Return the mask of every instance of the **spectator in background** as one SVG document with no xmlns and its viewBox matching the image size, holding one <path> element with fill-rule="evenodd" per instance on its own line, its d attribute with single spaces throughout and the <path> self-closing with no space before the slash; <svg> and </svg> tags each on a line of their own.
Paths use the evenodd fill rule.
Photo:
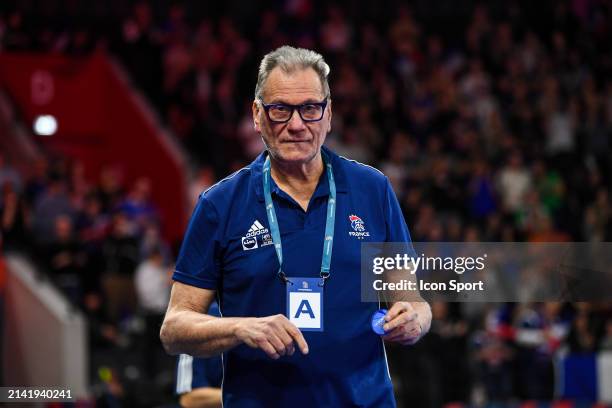
<svg viewBox="0 0 612 408">
<path fill-rule="evenodd" d="M 137 1 L 133 6 L 131 15 L 123 21 L 121 42 L 117 46 L 119 52 L 128 68 L 139 85 L 156 106 L 161 107 L 162 103 L 159 84 L 163 83 L 162 64 L 162 34 L 155 24 L 151 7 L 147 1 Z"/>
<path fill-rule="evenodd" d="M 77 237 L 82 246 L 87 258 L 87 266 L 83 278 L 83 288 L 85 293 L 100 296 L 101 281 L 105 268 L 105 260 L 103 259 L 102 248 L 108 232 L 110 224 L 110 219 L 109 215 L 102 212 L 102 206 L 100 201 L 95 193 L 89 192 L 83 199 L 83 204 L 78 213 L 75 224 L 75 228 Z"/>
<path fill-rule="evenodd" d="M 530 234 L 527 236 L 527 240 L 531 242 L 570 242 L 571 238 L 570 235 L 556 228 L 551 217 L 547 214 L 543 213 L 542 217 L 538 219 Z"/>
<path fill-rule="evenodd" d="M 12 185 L 12 187 L 16 192 L 20 193 L 23 187 L 22 183 L 22 179 L 19 173 L 11 166 L 6 161 L 4 154 L 0 151 L 0 188 L 8 184 Z"/>
<path fill-rule="evenodd" d="M 29 211 L 24 201 L 15 190 L 13 184 L 7 183 L 2 186 L 2 196 L 0 200 L 0 234 L 3 238 L 5 250 L 25 249 L 28 238 L 26 235 L 29 222 Z"/>
<path fill-rule="evenodd" d="M 135 227 L 124 213 L 118 212 L 113 215 L 110 233 L 103 244 L 102 253 L 105 264 L 105 268 L 102 278 L 102 283 L 111 321 L 116 322 L 123 318 L 132 317 L 136 307 L 136 303 L 133 277 L 139 260 L 139 243 Z"/>
<path fill-rule="evenodd" d="M 31 173 L 28 175 L 24 193 L 24 198 L 28 206 L 32 208 L 40 196 L 45 190 L 49 182 L 49 177 L 48 173 L 49 167 L 49 162 L 44 156 L 35 161 L 29 170 Z"/>
<path fill-rule="evenodd" d="M 503 210 L 512 215 L 523 208 L 525 197 L 532 185 L 532 178 L 529 172 L 525 167 L 521 156 L 518 151 L 514 151 L 510 156 L 507 164 L 498 174 L 497 182 L 500 194 L 502 198 Z"/>
<path fill-rule="evenodd" d="M 570 352 L 578 354 L 587 353 L 593 353 L 596 349 L 597 343 L 593 325 L 591 305 L 585 302 L 575 304 L 576 309 L 574 318 L 571 325 L 567 340 Z"/>
<path fill-rule="evenodd" d="M 404 133 L 395 133 L 392 137 L 388 150 L 388 161 L 383 162 L 380 170 L 386 174 L 398 196 L 403 196 L 405 187 L 407 174 L 406 167 L 406 156 L 408 152 L 407 147 L 409 143 L 409 137 Z"/>
<path fill-rule="evenodd" d="M 259 134 L 255 130 L 253 126 L 252 119 L 251 106 L 245 103 L 244 113 L 237 130 L 238 138 L 240 143 L 243 147 L 243 153 L 246 158 L 250 160 L 254 159 L 264 148 L 263 142 Z"/>
<path fill-rule="evenodd" d="M 571 167 L 571 162 L 568 162 L 575 148 L 575 139 L 576 115 L 577 103 L 575 98 L 564 104 L 560 99 L 558 82 L 551 78 L 550 94 L 546 95 L 543 108 L 545 121 L 546 141 L 546 150 L 549 156 L 556 159 L 561 168 L 567 169 Z"/>
<path fill-rule="evenodd" d="M 451 402 L 468 402 L 470 397 L 469 392 L 471 381 L 469 369 L 467 363 L 463 357 L 467 351 L 467 338 L 468 326 L 466 321 L 461 317 L 460 304 L 455 304 L 443 302 L 432 302 L 433 321 L 430 333 L 431 337 L 427 339 L 428 345 L 435 353 L 432 370 L 433 370 L 430 380 L 439 383 L 432 388 L 437 389 L 434 405 L 443 406 Z"/>
<path fill-rule="evenodd" d="M 123 184 L 123 175 L 119 168 L 115 166 L 107 166 L 101 169 L 99 177 L 99 184 L 96 192 L 102 206 L 102 212 L 109 214 L 119 203 L 121 199 L 125 194 Z"/>
<path fill-rule="evenodd" d="M 164 240 L 159 225 L 156 223 L 148 223 L 145 228 L 140 238 L 140 249 L 139 251 L 141 260 L 147 259 L 152 252 L 160 252 L 162 256 L 164 263 L 168 263 L 171 262 L 172 254 L 168 245 Z"/>
<path fill-rule="evenodd" d="M 322 45 L 325 50 L 331 53 L 336 53 L 341 52 L 347 49 L 351 42 L 352 30 L 350 26 L 346 21 L 345 14 L 341 8 L 334 5 L 330 5 L 327 11 L 328 17 L 321 27 L 320 36 Z"/>
<path fill-rule="evenodd" d="M 610 230 L 611 230 L 612 211 L 610 207 L 609 197 L 607 189 L 602 187 L 597 191 L 595 201 L 586 208 L 583 225 L 585 238 L 589 241 L 596 242 L 607 241 L 612 235 Z"/>
<path fill-rule="evenodd" d="M 146 258 L 140 263 L 135 272 L 134 281 L 140 311 L 145 323 L 142 351 L 142 359 L 145 372 L 149 378 L 155 378 L 159 368 L 158 359 L 170 359 L 164 351 L 159 338 L 159 333 L 169 299 L 171 283 L 171 270 L 165 262 L 161 249 L 157 247 L 152 249 Z"/>
<path fill-rule="evenodd" d="M 95 350 L 105 350 L 116 347 L 122 347 L 126 345 L 127 339 L 120 331 L 116 323 L 111 320 L 108 313 L 104 295 L 101 291 L 91 291 L 84 295 L 83 304 L 83 310 L 87 318 L 88 323 L 89 341 L 90 346 Z"/>
<path fill-rule="evenodd" d="M 92 190 L 92 186 L 88 182 L 85 175 L 85 166 L 83 162 L 77 160 L 69 165 L 68 184 L 70 193 L 72 197 L 73 205 L 79 210 L 83 207 L 86 196 Z"/>
<path fill-rule="evenodd" d="M 486 218 L 497 210 L 495 191 L 492 178 L 489 167 L 487 162 L 483 160 L 478 160 L 473 163 L 472 176 L 469 187 L 470 191 L 470 212 L 474 218 L 481 220 Z"/>
<path fill-rule="evenodd" d="M 540 200 L 544 206 L 548 214 L 555 215 L 560 211 L 563 204 L 565 189 L 564 182 L 559 172 L 548 168 L 543 160 L 536 160 L 532 166 L 532 171 L 534 182 L 534 186 L 538 193 Z"/>
<path fill-rule="evenodd" d="M 75 225 L 79 233 L 79 239 L 93 250 L 100 248 L 105 237 L 110 223 L 110 217 L 102 211 L 102 204 L 99 198 L 95 194 L 91 193 L 84 197 L 83 205 L 77 216 Z"/>
<path fill-rule="evenodd" d="M 196 174 L 193 178 L 189 188 L 190 202 L 190 208 L 194 208 L 198 200 L 200 194 L 211 186 L 216 183 L 215 182 L 214 172 L 211 166 L 203 166 L 199 168 Z"/>
<path fill-rule="evenodd" d="M 548 211 L 541 201 L 538 191 L 534 189 L 530 189 L 523 195 L 522 203 L 518 209 L 514 214 L 515 221 L 522 230 L 528 234 L 536 234 L 543 230 L 546 222 L 550 219 Z"/>
<path fill-rule="evenodd" d="M 54 235 L 55 223 L 56 218 L 60 216 L 66 216 L 73 220 L 76 213 L 66 189 L 66 181 L 58 174 L 52 174 L 47 188 L 41 195 L 35 203 L 33 215 L 33 229 L 34 235 L 40 244 L 47 245 Z"/>
<path fill-rule="evenodd" d="M 70 300 L 75 305 L 80 304 L 83 294 L 83 286 L 84 276 L 88 271 L 86 270 L 87 260 L 86 255 L 79 241 L 75 240 L 72 219 L 67 216 L 63 215 L 55 218 L 54 232 L 51 240 L 47 246 L 47 264 L 50 269 L 51 277 L 54 281 Z"/>
<path fill-rule="evenodd" d="M 25 50 L 34 45 L 24 25 L 23 14 L 17 10 L 8 13 L 8 17 L 6 20 L 6 26 L 2 36 L 3 46 L 2 48 L 11 51 Z"/>
<path fill-rule="evenodd" d="M 484 317 L 484 329 L 476 332 L 473 337 L 478 376 L 488 400 L 492 406 L 502 405 L 510 401 L 514 394 L 513 364 L 514 354 L 510 340 L 512 336 L 511 324 L 512 316 L 512 307 L 502 306 L 488 311 Z"/>
<path fill-rule="evenodd" d="M 519 308 L 515 323 L 517 351 L 517 369 L 518 393 L 521 398 L 533 400 L 549 400 L 553 398 L 554 382 L 553 356 L 568 334 L 569 324 L 562 314 L 562 304 L 558 302 L 547 302 L 549 303 L 525 305 Z"/>
<path fill-rule="evenodd" d="M 612 319 L 610 318 L 606 321 L 605 326 L 605 332 L 600 344 L 600 348 L 602 352 L 603 351 L 612 352 Z"/>
<path fill-rule="evenodd" d="M 147 223 L 158 221 L 158 212 L 155 206 L 151 200 L 151 188 L 152 190 L 151 180 L 143 177 L 136 180 L 132 188 L 124 199 L 118 205 L 116 209 L 127 216 L 137 229 L 137 234 L 142 234 Z"/>
</svg>

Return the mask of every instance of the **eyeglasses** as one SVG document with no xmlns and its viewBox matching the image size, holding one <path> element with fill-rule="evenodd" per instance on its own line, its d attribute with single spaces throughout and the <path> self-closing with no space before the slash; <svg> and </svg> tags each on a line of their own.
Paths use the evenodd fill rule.
<svg viewBox="0 0 612 408">
<path fill-rule="evenodd" d="M 275 123 L 286 123 L 291 119 L 296 108 L 302 121 L 307 122 L 315 122 L 320 121 L 323 117 L 325 109 L 328 103 L 328 96 L 321 102 L 311 102 L 295 105 L 280 103 L 265 104 L 261 98 L 259 100 L 270 122 Z"/>
</svg>

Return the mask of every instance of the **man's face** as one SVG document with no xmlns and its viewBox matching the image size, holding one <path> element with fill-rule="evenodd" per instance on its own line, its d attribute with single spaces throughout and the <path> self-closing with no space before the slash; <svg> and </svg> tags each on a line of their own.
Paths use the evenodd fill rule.
<svg viewBox="0 0 612 408">
<path fill-rule="evenodd" d="M 284 123 L 276 123 L 270 122 L 261 104 L 256 100 L 253 104 L 253 116 L 255 128 L 261 135 L 273 158 L 281 162 L 298 164 L 307 163 L 313 160 L 318 154 L 327 134 L 331 128 L 331 101 L 327 105 L 322 120 L 315 122 L 304 122 L 296 109 L 288 122 Z M 281 103 L 296 105 L 311 102 L 322 102 L 325 97 L 320 79 L 313 69 L 297 70 L 288 74 L 277 67 L 272 70 L 265 84 L 262 97 L 264 104 Z"/>
</svg>

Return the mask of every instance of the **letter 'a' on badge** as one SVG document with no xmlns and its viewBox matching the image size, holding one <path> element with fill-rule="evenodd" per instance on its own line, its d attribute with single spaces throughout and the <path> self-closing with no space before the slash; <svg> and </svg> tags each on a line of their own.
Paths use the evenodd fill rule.
<svg viewBox="0 0 612 408">
<path fill-rule="evenodd" d="M 381 336 L 386 334 L 386 332 L 383 328 L 383 327 L 385 323 L 385 319 L 384 319 L 387 313 L 387 309 L 380 309 L 374 313 L 371 320 L 371 325 L 372 329 L 376 334 L 381 335 Z"/>
<path fill-rule="evenodd" d="M 303 331 L 323 331 L 323 288 L 319 285 L 320 278 L 310 278 L 290 277 L 291 284 L 287 284 L 287 317 L 297 328 Z"/>
</svg>

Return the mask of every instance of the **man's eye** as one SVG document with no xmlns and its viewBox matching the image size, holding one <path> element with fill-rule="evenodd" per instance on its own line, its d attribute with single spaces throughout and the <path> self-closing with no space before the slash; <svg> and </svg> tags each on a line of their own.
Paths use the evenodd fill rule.
<svg viewBox="0 0 612 408">
<path fill-rule="evenodd" d="M 277 105 L 272 108 L 272 109 L 278 112 L 287 112 L 291 109 L 287 106 L 283 105 Z"/>
<path fill-rule="evenodd" d="M 304 105 L 302 109 L 303 109 L 303 112 L 308 113 L 313 113 L 318 111 L 319 109 L 320 108 L 316 105 L 312 105 L 311 104 L 307 105 Z"/>
</svg>

